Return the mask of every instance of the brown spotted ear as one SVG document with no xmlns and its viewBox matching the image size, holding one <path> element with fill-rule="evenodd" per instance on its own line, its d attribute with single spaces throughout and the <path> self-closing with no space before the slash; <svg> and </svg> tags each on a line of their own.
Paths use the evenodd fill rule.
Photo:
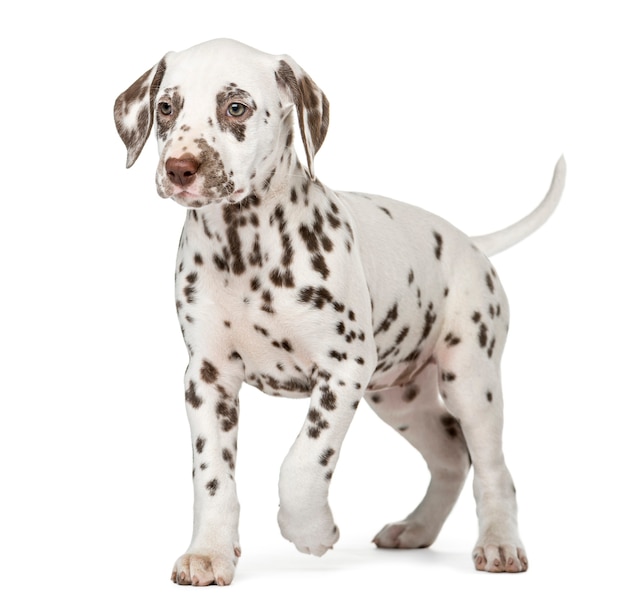
<svg viewBox="0 0 626 603">
<path fill-rule="evenodd" d="M 286 90 L 297 111 L 299 126 L 306 154 L 307 162 L 311 178 L 315 179 L 313 163 L 314 157 L 324 141 L 328 129 L 329 119 L 329 103 L 323 92 L 300 66 L 287 56 L 283 56 L 280 60 L 276 73 L 277 83 Z"/>
<path fill-rule="evenodd" d="M 127 149 L 128 154 L 126 167 L 130 168 L 135 162 L 144 146 L 152 128 L 154 111 L 154 101 L 165 71 L 165 58 L 145 73 L 125 91 L 119 95 L 115 102 L 114 111 L 114 117 L 117 130 Z"/>
</svg>

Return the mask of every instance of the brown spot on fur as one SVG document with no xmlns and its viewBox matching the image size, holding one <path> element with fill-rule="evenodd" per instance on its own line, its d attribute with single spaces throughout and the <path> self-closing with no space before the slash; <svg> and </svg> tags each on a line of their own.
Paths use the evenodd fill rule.
<svg viewBox="0 0 626 603">
<path fill-rule="evenodd" d="M 263 303 L 261 307 L 262 310 L 268 313 L 273 314 L 274 310 L 272 305 L 273 299 L 272 293 L 268 290 L 264 290 L 262 294 Z"/>
<path fill-rule="evenodd" d="M 194 381 L 191 380 L 187 389 L 185 393 L 185 398 L 186 402 L 190 404 L 194 408 L 199 408 L 203 403 L 203 399 L 197 395 Z"/>
<path fill-rule="evenodd" d="M 439 261 L 441 258 L 443 246 L 443 239 L 440 233 L 439 233 L 435 231 L 433 233 L 435 240 L 436 244 L 435 249 L 435 256 Z"/>
<path fill-rule="evenodd" d="M 402 397 L 403 401 L 407 402 L 407 403 L 411 402 L 419 395 L 420 391 L 419 387 L 415 385 L 409 385 L 404 389 Z"/>
<path fill-rule="evenodd" d="M 229 450 L 225 448 L 222 452 L 222 457 L 224 461 L 228 464 L 230 471 L 234 470 L 235 466 L 234 457 L 233 453 Z"/>
<path fill-rule="evenodd" d="M 462 340 L 451 332 L 446 335 L 446 336 L 444 340 L 448 347 L 452 347 L 458 345 L 461 341 Z"/>
<path fill-rule="evenodd" d="M 319 272 L 323 279 L 326 280 L 330 274 L 330 271 L 323 256 L 319 253 L 315 253 L 311 259 L 311 263 L 314 269 Z"/>
<path fill-rule="evenodd" d="M 318 438 L 321 432 L 321 430 L 329 428 L 329 423 L 324 419 L 319 411 L 315 409 L 311 409 L 308 414 L 308 419 L 312 424 L 308 431 L 308 436 L 314 439 Z"/>
<path fill-rule="evenodd" d="M 326 410 L 331 411 L 336 409 L 336 394 L 329 389 L 328 385 L 323 385 L 320 389 L 321 393 L 320 400 L 320 405 Z"/>
<path fill-rule="evenodd" d="M 204 360 L 200 371 L 200 375 L 203 381 L 210 384 L 215 382 L 219 376 L 219 372 L 215 366 L 210 363 L 206 360 Z"/>
<path fill-rule="evenodd" d="M 434 311 L 432 301 L 428 307 L 424 318 L 425 320 L 424 325 L 422 330 L 422 334 L 418 345 L 425 341 L 431 331 L 433 326 L 437 319 L 437 315 Z"/>
<path fill-rule="evenodd" d="M 483 323 L 481 323 L 478 336 L 479 342 L 480 347 L 483 348 L 487 346 L 488 336 L 488 331 L 487 326 Z"/>
<path fill-rule="evenodd" d="M 210 496 L 215 496 L 216 493 L 219 487 L 219 481 L 216 479 L 212 480 L 206 484 L 206 488 L 208 491 Z"/>
<path fill-rule="evenodd" d="M 331 448 L 329 448 L 324 451 L 320 457 L 320 464 L 323 466 L 327 466 L 331 457 L 335 454 L 335 450 Z"/>
<path fill-rule="evenodd" d="M 238 423 L 238 410 L 236 404 L 229 405 L 226 401 L 222 400 L 216 405 L 216 412 L 218 419 L 222 418 L 221 425 L 223 431 L 227 432 L 234 428 Z"/>
<path fill-rule="evenodd" d="M 375 336 L 381 333 L 388 331 L 391 325 L 398 317 L 398 306 L 397 301 L 387 313 L 384 320 L 380 323 L 374 333 Z"/>
<path fill-rule="evenodd" d="M 441 422 L 446 432 L 451 438 L 455 438 L 459 436 L 460 432 L 460 425 L 457 419 L 449 415 L 443 415 L 441 418 Z"/>
</svg>

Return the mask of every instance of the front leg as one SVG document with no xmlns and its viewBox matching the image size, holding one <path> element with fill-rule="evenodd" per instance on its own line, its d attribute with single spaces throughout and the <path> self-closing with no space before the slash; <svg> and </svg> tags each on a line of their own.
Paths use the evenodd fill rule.
<svg viewBox="0 0 626 603">
<path fill-rule="evenodd" d="M 215 366 L 207 360 L 196 361 L 192 358 L 185 379 L 187 413 L 190 425 L 193 449 L 194 516 L 192 541 L 188 549 L 177 561 L 172 574 L 172 580 L 177 583 L 202 586 L 211 584 L 226 585 L 231 583 L 240 552 L 238 532 L 239 508 L 234 476 L 239 405 L 237 396 L 241 383 L 238 377 L 227 377 L 222 369 Z"/>
<path fill-rule="evenodd" d="M 306 422 L 281 467 L 279 483 L 280 506 L 278 520 L 282 535 L 294 544 L 300 552 L 320 556 L 333 547 L 339 537 L 339 531 L 334 522 L 328 501 L 328 490 L 342 443 L 369 378 L 369 370 L 362 365 L 363 359 L 359 356 L 355 359 L 343 359 L 346 364 L 353 363 L 353 370 L 348 373 L 331 373 L 332 365 L 325 369 L 319 369 Z"/>
</svg>

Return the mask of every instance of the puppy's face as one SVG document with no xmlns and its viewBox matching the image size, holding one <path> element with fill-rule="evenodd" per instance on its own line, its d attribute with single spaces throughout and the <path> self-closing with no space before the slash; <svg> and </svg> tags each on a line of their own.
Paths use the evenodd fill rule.
<svg viewBox="0 0 626 603">
<path fill-rule="evenodd" d="M 217 201 L 239 202 L 252 193 L 261 177 L 266 177 L 266 168 L 275 162 L 275 154 L 285 118 L 291 111 L 282 102 L 275 74 L 276 60 L 268 55 L 248 51 L 247 47 L 223 45 L 198 46 L 180 53 L 169 53 L 163 60 L 165 72 L 154 98 L 155 121 L 160 158 L 156 174 L 157 192 L 164 198 L 170 197 L 186 207 L 200 207 Z"/>
<path fill-rule="evenodd" d="M 266 190 L 276 170 L 291 162 L 294 143 L 292 109 L 296 109 L 310 177 L 313 178 L 313 158 L 324 140 L 328 125 L 328 101 L 322 92 L 302 69 L 288 57 L 268 55 L 232 40 L 213 40 L 179 53 L 169 53 L 116 99 L 114 112 L 117 129 L 128 150 L 127 168 L 135 163 L 155 123 L 160 157 L 156 175 L 157 192 L 164 198 L 171 197 L 184 206 L 194 208 L 221 201 L 238 203 L 256 191 Z"/>
</svg>

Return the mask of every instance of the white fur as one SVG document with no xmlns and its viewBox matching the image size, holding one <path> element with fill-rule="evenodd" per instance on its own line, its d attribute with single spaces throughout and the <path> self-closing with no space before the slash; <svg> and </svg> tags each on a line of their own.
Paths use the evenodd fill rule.
<svg viewBox="0 0 626 603">
<path fill-rule="evenodd" d="M 499 364 L 508 326 L 508 304 L 496 274 L 481 248 L 494 254 L 538 229 L 557 204 L 563 187 L 565 163 L 559 160 L 551 190 L 538 210 L 510 229 L 472 240 L 439 217 L 409 205 L 379 196 L 334 192 L 313 177 L 313 157 L 327 132 L 327 100 L 305 72 L 289 56 L 274 57 L 229 40 L 214 40 L 180 53 L 170 53 L 117 99 L 115 112 L 118 129 L 129 150 L 129 166 L 135 161 L 156 118 L 160 158 L 156 178 L 158 192 L 189 208 L 178 251 L 176 293 L 179 317 L 191 358 L 185 376 L 187 408 L 194 449 L 195 526 L 189 550 L 176 562 L 172 578 L 180 584 L 230 584 L 240 552 L 237 527 L 239 510 L 234 479 L 239 390 L 244 381 L 275 395 L 311 397 L 309 414 L 280 471 L 280 531 L 303 552 L 322 555 L 339 537 L 327 499 L 329 482 L 358 401 L 364 396 L 374 410 L 422 453 L 433 476 L 424 500 L 405 519 L 386 525 L 375 538 L 377 546 L 401 548 L 426 547 L 434 541 L 460 492 L 472 460 L 475 468 L 474 484 L 480 532 L 473 556 L 478 570 L 517 572 L 527 569 L 527 558 L 517 531 L 514 486 L 502 456 L 502 403 Z M 295 112 L 307 155 L 307 168 L 301 165 L 293 149 Z M 265 432 L 280 428 L 280 417 L 269 417 Z M 142 109 L 151 121 L 139 123 Z"/>
</svg>

